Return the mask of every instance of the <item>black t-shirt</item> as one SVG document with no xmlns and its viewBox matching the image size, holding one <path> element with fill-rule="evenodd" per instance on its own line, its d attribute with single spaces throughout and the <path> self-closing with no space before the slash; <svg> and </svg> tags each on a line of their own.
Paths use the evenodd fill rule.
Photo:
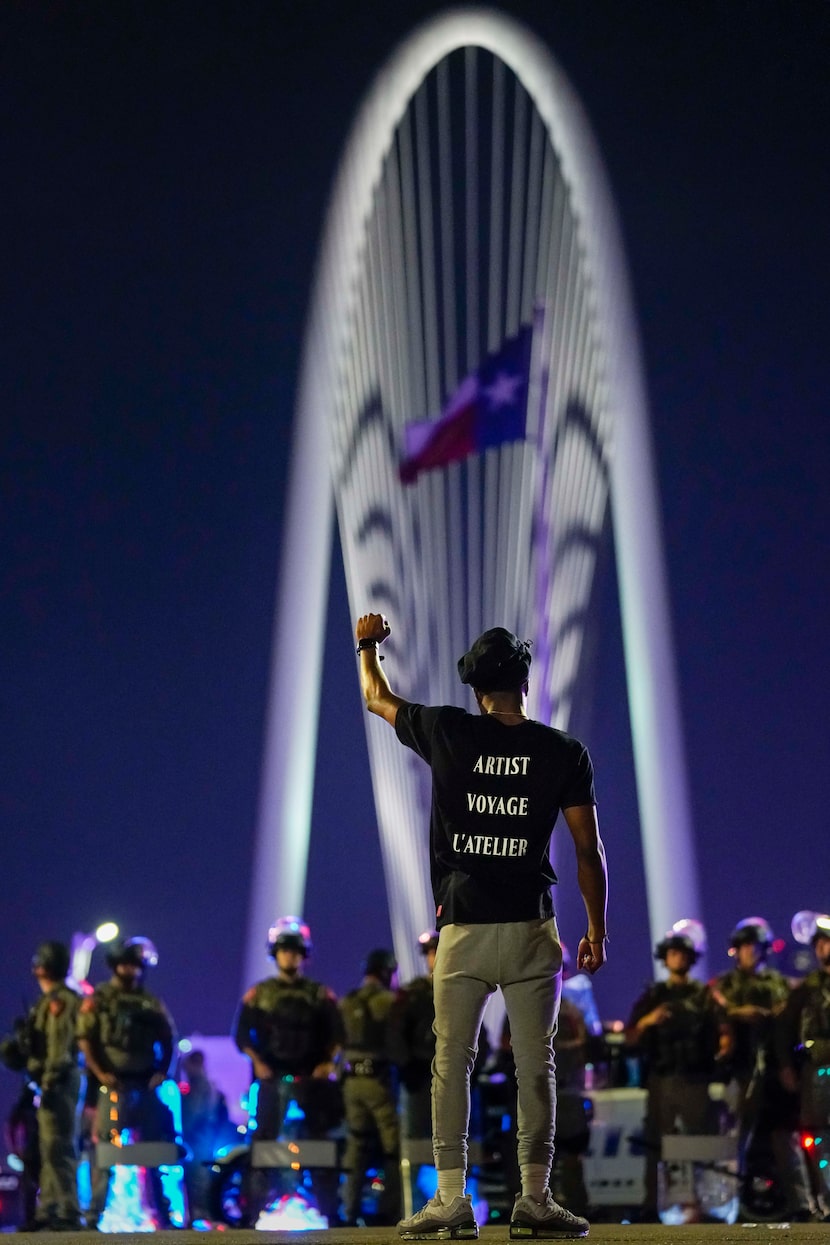
<svg viewBox="0 0 830 1245">
<path fill-rule="evenodd" d="M 400 707 L 395 721 L 398 738 L 426 761 L 432 769 L 432 800 L 430 838 L 431 876 L 438 928 L 450 923 L 488 923 L 546 919 L 554 915 L 550 887 L 557 880 L 549 859 L 550 837 L 560 809 L 595 803 L 592 763 L 586 749 L 577 739 L 533 720 L 509 727 L 493 716 L 470 714 L 456 707 L 407 704 Z"/>
</svg>

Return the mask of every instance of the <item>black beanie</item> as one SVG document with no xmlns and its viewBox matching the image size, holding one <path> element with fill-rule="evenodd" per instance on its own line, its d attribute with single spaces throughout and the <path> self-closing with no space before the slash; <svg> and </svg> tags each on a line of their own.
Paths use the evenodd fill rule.
<svg viewBox="0 0 830 1245">
<path fill-rule="evenodd" d="M 476 639 L 469 650 L 458 662 L 458 672 L 462 683 L 470 685 L 479 692 L 511 691 L 520 689 L 527 680 L 531 663 L 530 642 L 520 640 L 516 635 L 502 627 L 495 627 L 485 632 Z"/>
</svg>

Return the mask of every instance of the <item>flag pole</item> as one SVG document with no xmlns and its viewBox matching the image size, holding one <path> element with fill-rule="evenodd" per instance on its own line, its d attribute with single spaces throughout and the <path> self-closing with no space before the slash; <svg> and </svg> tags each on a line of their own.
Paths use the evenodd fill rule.
<svg viewBox="0 0 830 1245">
<path fill-rule="evenodd" d="M 531 598 L 526 602 L 531 619 L 542 620 L 546 617 L 545 605 L 549 576 L 546 558 L 547 542 L 545 538 L 545 503 L 547 479 L 547 461 L 544 450 L 543 433 L 549 381 L 549 368 L 545 366 L 544 341 L 546 308 L 544 300 L 536 300 L 533 310 L 530 363 L 528 386 L 526 439 L 531 455 L 531 496 L 532 500 L 531 533 L 532 573 L 530 577 Z M 531 686 L 532 715 L 548 725 L 551 715 L 548 673 L 550 659 L 545 634 L 534 636 L 534 661 L 536 668 Z"/>
</svg>

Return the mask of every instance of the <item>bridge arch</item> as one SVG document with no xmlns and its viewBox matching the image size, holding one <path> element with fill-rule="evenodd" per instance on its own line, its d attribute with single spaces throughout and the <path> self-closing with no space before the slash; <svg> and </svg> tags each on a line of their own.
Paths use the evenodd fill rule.
<svg viewBox="0 0 830 1245">
<path fill-rule="evenodd" d="M 383 67 L 356 117 L 334 186 L 320 250 L 301 370 L 277 609 L 246 980 L 258 975 L 263 933 L 276 912 L 299 911 L 303 905 L 312 791 L 332 518 L 336 506 L 352 612 L 381 608 L 399 624 L 405 645 L 389 644 L 389 675 L 404 694 L 426 701 L 458 701 L 453 661 L 480 629 L 499 622 L 535 639 L 532 713 L 566 729 L 571 719 L 600 535 L 609 505 L 613 525 L 651 934 L 656 941 L 677 918 L 701 915 L 655 480 L 638 338 L 614 206 L 593 137 L 575 92 L 543 43 L 513 20 L 486 9 L 465 9 L 434 18 L 413 33 Z M 435 418 L 463 381 L 525 328 L 532 332 L 525 437 L 401 483 L 397 469 L 405 423 Z M 433 921 L 425 855 L 426 775 L 381 723 L 369 720 L 367 734 L 394 940 L 403 971 L 414 971 L 414 936 Z M 297 667 L 296 617 L 304 618 L 304 662 Z"/>
</svg>

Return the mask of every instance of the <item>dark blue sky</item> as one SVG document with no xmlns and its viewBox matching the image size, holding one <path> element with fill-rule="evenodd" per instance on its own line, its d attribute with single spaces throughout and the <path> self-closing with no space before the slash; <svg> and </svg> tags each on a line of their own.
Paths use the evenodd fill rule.
<svg viewBox="0 0 830 1245">
<path fill-rule="evenodd" d="M 162 959 L 154 980 L 184 1031 L 225 1032 L 239 993 L 287 463 L 305 313 L 327 194 L 354 110 L 385 57 L 432 5 L 412 2 L 70 3 L 7 0 L 0 10 L 3 187 L 0 493 L 0 804 L 3 888 L 0 1023 L 19 1009 L 34 945 L 110 918 L 157 941 Z M 828 804 L 827 692 L 828 368 L 830 11 L 825 4 L 743 0 L 556 0 L 503 6 L 542 35 L 581 96 L 598 138 L 620 213 L 643 342 L 657 456 L 704 913 L 710 936 L 712 969 L 725 966 L 724 940 L 738 918 L 761 913 L 783 934 L 797 908 L 830 908 L 824 812 Z M 318 944 L 312 972 L 344 991 L 356 978 L 363 953 L 389 935 L 340 553 L 335 558 L 306 917 Z M 609 572 L 602 612 L 590 744 L 612 877 L 612 959 L 596 986 L 605 1015 L 622 1015 L 651 969 L 615 588 Z M 571 871 L 564 869 L 563 936 L 574 941 L 582 930 Z"/>
</svg>

